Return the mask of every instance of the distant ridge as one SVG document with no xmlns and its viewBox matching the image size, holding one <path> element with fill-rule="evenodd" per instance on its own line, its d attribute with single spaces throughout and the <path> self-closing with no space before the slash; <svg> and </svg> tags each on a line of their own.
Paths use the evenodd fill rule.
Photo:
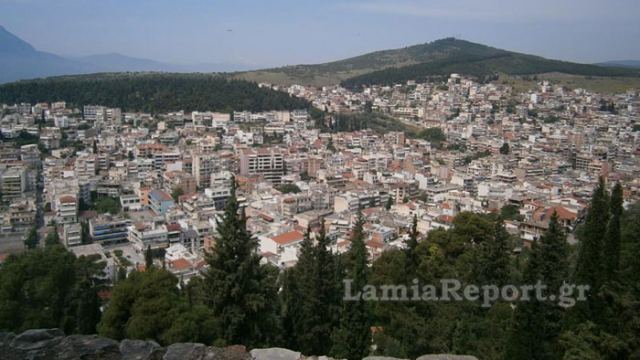
<svg viewBox="0 0 640 360">
<path fill-rule="evenodd" d="M 40 51 L 4 28 L 0 25 L 0 83 L 4 83 L 19 80 L 53 76 L 108 72 L 223 72 L 249 70 L 248 66 L 238 64 L 216 63 L 208 63 L 189 65 L 172 64 L 145 59 L 132 57 L 116 53 L 112 53 L 70 58 Z"/>
<path fill-rule="evenodd" d="M 347 86 L 356 86 L 368 83 L 390 83 L 448 74 L 454 72 L 476 76 L 484 76 L 495 73 L 520 74 L 531 74 L 553 72 L 590 76 L 637 76 L 638 72 L 627 68 L 607 67 L 589 64 L 583 64 L 547 59 L 537 56 L 513 52 L 454 38 L 445 38 L 431 42 L 398 49 L 378 51 L 338 61 L 315 65 L 301 65 L 262 70 L 238 74 L 239 77 L 255 81 L 263 81 L 287 84 L 296 83 L 319 85 L 341 82 Z"/>
<path fill-rule="evenodd" d="M 617 67 L 636 68 L 640 68 L 640 60 L 611 60 L 613 61 L 608 61 L 595 64 L 596 65 L 610 67 Z"/>
</svg>

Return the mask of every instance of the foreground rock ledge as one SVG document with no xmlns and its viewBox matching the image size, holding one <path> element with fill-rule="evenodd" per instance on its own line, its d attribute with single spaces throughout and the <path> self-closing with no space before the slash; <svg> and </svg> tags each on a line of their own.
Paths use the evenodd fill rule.
<svg viewBox="0 0 640 360">
<path fill-rule="evenodd" d="M 325 356 L 304 356 L 300 352 L 279 348 L 254 349 L 249 352 L 242 346 L 231 346 L 223 348 L 212 347 L 197 343 L 177 343 L 166 347 L 162 347 L 154 341 L 130 340 L 117 341 L 95 335 L 76 335 L 66 336 L 60 329 L 38 329 L 26 331 L 18 335 L 12 333 L 0 332 L 0 357 L 4 360 L 43 360 L 48 359 L 77 360 L 216 360 L 333 360 Z M 479 360 L 474 356 L 446 355 L 423 355 L 416 360 Z M 375 356 L 364 358 L 368 360 L 396 360 L 395 358 Z"/>
</svg>

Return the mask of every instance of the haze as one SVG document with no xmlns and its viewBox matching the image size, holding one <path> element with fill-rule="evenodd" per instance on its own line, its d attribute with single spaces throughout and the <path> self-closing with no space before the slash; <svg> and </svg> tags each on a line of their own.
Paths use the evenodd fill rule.
<svg viewBox="0 0 640 360">
<path fill-rule="evenodd" d="M 0 0 L 0 24 L 41 50 L 64 55 L 84 55 L 114 52 L 161 61 L 186 64 L 213 62 L 248 65 L 254 68 L 303 63 L 316 63 L 344 58 L 375 50 L 401 47 L 452 36 L 511 50 L 578 62 L 596 62 L 617 59 L 640 59 L 640 27 L 637 20 L 640 15 L 640 3 L 636 0 L 592 1 L 566 0 L 513 1 L 501 0 L 448 0 L 426 1 L 393 0 L 363 1 L 341 0 L 308 1 L 302 0 L 237 0 L 233 1 L 175 0 Z"/>
</svg>

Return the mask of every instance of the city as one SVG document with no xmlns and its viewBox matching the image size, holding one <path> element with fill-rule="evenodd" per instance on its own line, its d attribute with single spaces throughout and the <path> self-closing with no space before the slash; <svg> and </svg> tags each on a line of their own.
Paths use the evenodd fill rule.
<svg viewBox="0 0 640 360">
<path fill-rule="evenodd" d="M 639 3 L 623 0 L 615 6 L 594 0 L 577 3 L 542 0 L 538 2 L 400 0 L 300 2 L 294 0 L 221 2 L 63 2 L 0 0 L 0 359 L 207 360 L 605 360 L 640 359 L 640 52 L 637 46 Z"/>
</svg>

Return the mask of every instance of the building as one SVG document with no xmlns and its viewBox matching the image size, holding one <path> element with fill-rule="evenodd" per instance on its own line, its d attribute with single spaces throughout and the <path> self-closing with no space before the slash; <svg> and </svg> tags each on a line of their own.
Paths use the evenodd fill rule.
<svg viewBox="0 0 640 360">
<path fill-rule="evenodd" d="M 66 247 L 70 247 L 80 245 L 82 244 L 82 228 L 80 224 L 76 223 L 66 224 L 63 227 L 63 242 Z"/>
<path fill-rule="evenodd" d="M 159 190 L 153 190 L 149 192 L 149 206 L 156 214 L 161 215 L 165 215 L 169 210 L 175 206 L 174 200 L 172 198 L 169 194 L 163 191 Z"/>
<path fill-rule="evenodd" d="M 2 194 L 2 199 L 5 201 L 10 201 L 14 199 L 21 198 L 27 187 L 26 170 L 22 169 L 14 168 L 9 168 L 4 170 L 0 176 L 0 190 Z"/>
<path fill-rule="evenodd" d="M 128 228 L 130 224 L 130 220 L 121 219 L 117 219 L 107 215 L 104 215 L 89 221 L 89 234 L 92 240 L 104 244 L 112 244 L 126 242 L 128 238 Z"/>
<path fill-rule="evenodd" d="M 128 239 L 138 251 L 142 252 L 149 248 L 154 249 L 161 248 L 165 248 L 169 246 L 168 235 L 167 229 L 165 225 L 158 225 L 146 223 L 135 223 L 129 227 L 129 234 Z"/>
<path fill-rule="evenodd" d="M 265 180 L 278 185 L 281 181 L 282 176 L 286 174 L 285 168 L 284 155 L 280 150 L 274 149 L 259 149 L 255 150 L 251 149 L 242 149 L 240 156 L 240 174 L 246 176 L 262 176 Z"/>
<path fill-rule="evenodd" d="M 77 221 L 78 202 L 76 196 L 67 194 L 65 194 L 60 196 L 56 197 L 54 204 L 55 215 L 57 223 L 60 224 L 76 223 Z"/>
</svg>

